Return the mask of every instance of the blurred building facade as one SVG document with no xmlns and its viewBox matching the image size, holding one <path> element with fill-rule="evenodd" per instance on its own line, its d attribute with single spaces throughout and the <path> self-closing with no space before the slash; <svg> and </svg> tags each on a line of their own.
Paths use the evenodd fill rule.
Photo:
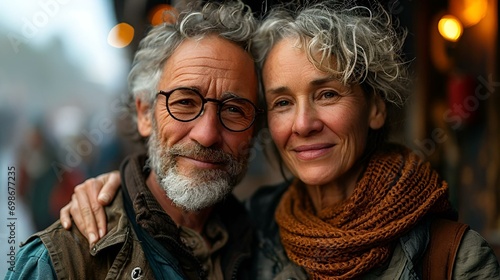
<svg viewBox="0 0 500 280">
<path fill-rule="evenodd" d="M 500 105 L 500 78 L 498 74 L 498 0 L 478 0 L 474 1 L 456 0 L 439 1 L 415 1 L 411 3 L 413 18 L 412 25 L 415 36 L 414 46 L 416 55 L 415 70 L 417 78 L 414 93 L 414 101 L 408 115 L 408 121 L 413 125 L 407 132 L 407 143 L 432 163 L 449 183 L 452 200 L 460 215 L 460 219 L 485 236 L 487 240 L 497 248 L 497 255 L 499 257 L 500 231 L 500 113 L 498 109 Z"/>
</svg>

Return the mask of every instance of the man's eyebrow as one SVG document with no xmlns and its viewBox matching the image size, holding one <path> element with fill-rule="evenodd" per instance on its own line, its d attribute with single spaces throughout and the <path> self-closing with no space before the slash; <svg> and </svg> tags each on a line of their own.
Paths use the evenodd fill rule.
<svg viewBox="0 0 500 280">
<path fill-rule="evenodd" d="M 226 100 L 232 98 L 242 98 L 241 96 L 233 92 L 223 92 L 221 95 L 220 99 L 222 100 Z"/>
<path fill-rule="evenodd" d="M 243 97 L 235 93 L 230 91 L 225 91 L 227 92 L 223 92 L 220 97 L 219 100 L 226 100 L 232 98 L 243 98 Z M 206 92 L 199 87 L 197 86 L 180 86 L 173 89 L 176 89 L 183 88 L 192 90 L 197 92 L 203 96 Z M 162 90 L 165 92 L 172 91 L 170 90 Z"/>
</svg>

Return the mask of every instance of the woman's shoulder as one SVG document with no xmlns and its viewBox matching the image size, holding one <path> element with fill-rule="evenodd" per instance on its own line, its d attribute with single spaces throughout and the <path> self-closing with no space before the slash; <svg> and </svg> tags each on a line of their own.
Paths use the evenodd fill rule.
<svg viewBox="0 0 500 280">
<path fill-rule="evenodd" d="M 409 275 L 413 274 L 412 270 L 415 272 L 425 268 L 424 254 L 429 250 L 429 246 L 438 246 L 437 250 L 441 250 L 447 252 L 451 252 L 451 238 L 457 232 L 449 232 L 449 241 L 444 244 L 442 239 L 436 239 L 431 236 L 433 232 L 431 228 L 433 220 L 425 220 L 420 223 L 407 234 L 400 238 L 392 257 L 391 262 L 387 271 L 383 271 L 383 275 L 389 275 L 394 276 L 394 272 L 399 275 L 407 275 L 402 278 L 396 277 L 391 279 L 408 279 Z M 452 279 L 500 279 L 500 266 L 498 260 L 489 244 L 485 240 L 479 233 L 467 227 L 463 234 L 459 243 L 453 263 Z M 443 267 L 432 266 L 432 264 L 436 264 L 434 258 L 428 268 L 435 270 L 445 270 L 443 263 L 439 262 Z M 441 252 L 433 256 L 445 257 L 449 259 L 450 255 L 444 256 Z M 439 240 L 439 245 L 434 242 Z M 451 230 L 448 226 L 447 231 Z M 382 277 L 378 279 L 386 279 Z"/>
<path fill-rule="evenodd" d="M 500 279 L 500 266 L 493 250 L 485 239 L 477 232 L 472 229 L 466 224 L 445 219 L 434 219 L 430 227 L 430 241 L 426 253 L 426 265 L 425 273 L 432 272 L 431 275 L 435 275 L 435 266 L 449 267 L 453 268 L 445 273 L 451 273 L 455 279 L 469 279 L 473 278 L 488 279 Z"/>
<path fill-rule="evenodd" d="M 477 232 L 471 229 L 466 231 L 460 244 L 455 261 L 453 274 L 456 279 L 469 279 L 473 278 L 482 279 L 500 279 L 500 266 L 497 258 L 493 250 L 485 239 Z"/>
</svg>

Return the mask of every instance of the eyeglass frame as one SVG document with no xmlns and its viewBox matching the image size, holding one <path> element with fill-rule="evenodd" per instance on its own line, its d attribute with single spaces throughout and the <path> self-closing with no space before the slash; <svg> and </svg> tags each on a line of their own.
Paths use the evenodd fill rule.
<svg viewBox="0 0 500 280">
<path fill-rule="evenodd" d="M 217 113 L 219 120 L 223 127 L 232 132 L 242 132 L 248 130 L 254 124 L 258 114 L 264 113 L 263 109 L 259 108 L 250 100 L 246 98 L 235 96 L 230 97 L 226 99 L 222 100 L 211 98 L 206 98 L 200 93 L 198 89 L 194 88 L 186 87 L 180 87 L 167 91 L 160 90 L 155 96 L 162 95 L 166 97 L 165 106 L 170 116 L 176 120 L 182 122 L 190 122 L 196 119 L 202 115 L 205 109 L 205 104 L 209 102 L 213 102 L 217 104 Z M 179 119 L 172 114 L 168 105 L 168 100 L 172 93 L 177 90 L 188 90 L 192 91 L 196 94 L 201 98 L 202 102 L 201 110 L 192 119 L 186 120 Z M 249 125 L 245 129 L 239 130 L 234 130 L 228 127 L 227 126 L 222 119 L 220 112 L 220 110 L 224 104 L 233 100 L 244 100 L 253 106 L 254 110 L 254 115 L 252 120 Z"/>
</svg>

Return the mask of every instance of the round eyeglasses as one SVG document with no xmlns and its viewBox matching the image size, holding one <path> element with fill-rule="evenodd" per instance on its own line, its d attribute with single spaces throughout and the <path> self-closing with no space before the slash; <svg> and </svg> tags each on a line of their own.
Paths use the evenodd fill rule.
<svg viewBox="0 0 500 280">
<path fill-rule="evenodd" d="M 227 129 L 234 132 L 241 132 L 250 128 L 256 119 L 257 114 L 264 112 L 255 106 L 250 100 L 239 97 L 232 97 L 222 100 L 208 98 L 204 98 L 196 89 L 180 87 L 167 92 L 160 91 L 156 94 L 166 96 L 166 107 L 170 115 L 175 119 L 182 122 L 189 122 L 199 117 L 204 112 L 204 105 L 208 102 L 213 102 L 217 104 L 217 114 L 222 125 Z"/>
</svg>

